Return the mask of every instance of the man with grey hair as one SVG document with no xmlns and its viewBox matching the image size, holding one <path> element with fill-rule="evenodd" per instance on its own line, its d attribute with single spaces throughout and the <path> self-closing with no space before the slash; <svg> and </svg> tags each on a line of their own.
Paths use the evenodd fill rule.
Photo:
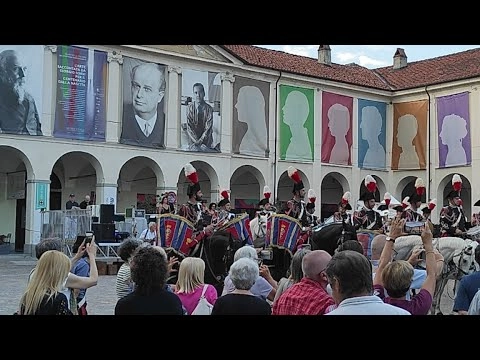
<svg viewBox="0 0 480 360">
<path fill-rule="evenodd" d="M 273 278 L 267 266 L 262 264 L 258 257 L 257 253 L 254 247 L 246 245 L 237 250 L 234 255 L 234 262 L 235 262 L 242 258 L 248 258 L 256 262 L 259 269 L 259 275 L 251 289 L 251 292 L 255 295 L 260 296 L 265 299 L 272 301 L 274 300 L 278 284 Z M 222 292 L 222 296 L 234 291 L 235 287 L 232 282 L 229 275 L 226 275 L 224 282 L 224 287 Z"/>
<path fill-rule="evenodd" d="M 408 311 L 392 305 L 384 303 L 378 296 L 373 295 L 372 266 L 370 262 L 364 255 L 352 250 L 347 250 L 336 253 L 330 260 L 326 268 L 326 274 L 332 289 L 332 296 L 338 307 L 326 315 L 411 315 Z"/>
<path fill-rule="evenodd" d="M 158 238 L 157 233 L 157 227 L 156 223 L 152 221 L 153 222 L 149 222 L 148 227 L 147 229 L 143 230 L 139 238 L 139 239 L 149 243 L 152 245 L 156 245 L 157 243 Z"/>
<path fill-rule="evenodd" d="M 330 254 L 323 250 L 315 250 L 306 254 L 302 260 L 302 269 L 304 276 L 299 282 L 293 285 L 282 294 L 274 304 L 273 309 L 273 315 L 322 315 L 326 313 L 328 308 L 333 306 L 335 303 L 332 297 L 327 293 L 326 289 L 328 281 L 325 271 L 327 265 L 331 258 Z"/>
<path fill-rule="evenodd" d="M 212 310 L 212 315 L 271 315 L 271 307 L 263 298 L 254 295 L 251 290 L 259 277 L 259 272 L 258 265 L 252 258 L 244 257 L 239 259 L 232 264 L 228 275 L 232 282 L 234 289 L 231 293 L 224 295 L 217 299 Z"/>
<path fill-rule="evenodd" d="M 39 116 L 35 101 L 31 94 L 25 88 L 25 77 L 27 69 L 21 58 L 19 53 L 14 50 L 5 50 L 0 53 L 0 133 L 5 133 L 27 135 L 42 135 L 41 125 Z"/>
</svg>

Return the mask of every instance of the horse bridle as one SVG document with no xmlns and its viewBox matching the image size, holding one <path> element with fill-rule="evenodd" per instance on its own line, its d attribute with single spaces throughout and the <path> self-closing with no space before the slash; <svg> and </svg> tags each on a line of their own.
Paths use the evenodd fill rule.
<svg viewBox="0 0 480 360">
<path fill-rule="evenodd" d="M 217 282 L 217 284 L 222 284 L 225 277 L 224 274 L 218 275 L 216 275 L 211 266 L 209 258 L 209 254 L 211 254 L 211 239 L 210 237 L 208 247 L 209 245 L 209 249 L 206 249 L 205 254 L 205 262 L 210 273 Z M 226 249 L 225 254 L 222 260 L 225 264 L 226 262 L 226 257 L 230 250 L 230 241 L 229 239 L 229 243 Z M 200 252 L 200 257 L 201 259 L 206 245 L 204 241 L 203 243 Z"/>
<path fill-rule="evenodd" d="M 258 229 L 256 234 L 254 234 L 258 236 L 256 237 L 262 238 L 266 236 L 266 227 L 264 230 L 263 222 L 261 222 L 261 218 L 262 217 L 258 216 Z M 265 223 L 266 225 L 266 220 Z"/>
</svg>

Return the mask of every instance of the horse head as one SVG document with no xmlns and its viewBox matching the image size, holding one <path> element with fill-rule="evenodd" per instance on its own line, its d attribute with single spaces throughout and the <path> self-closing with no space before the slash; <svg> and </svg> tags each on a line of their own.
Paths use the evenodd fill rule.
<svg viewBox="0 0 480 360">
<path fill-rule="evenodd" d="M 457 260 L 453 258 L 453 261 L 458 270 L 457 278 L 460 278 L 473 272 L 477 270 L 477 265 L 475 259 L 475 250 L 478 245 L 478 241 L 473 241 L 469 239 L 465 239 L 465 244 L 463 248 L 458 256 L 455 253 L 454 257 L 458 257 Z"/>
<path fill-rule="evenodd" d="M 318 226 L 312 229 L 311 244 L 312 250 L 324 250 L 333 256 L 338 245 L 342 243 L 347 240 L 357 240 L 356 232 L 354 226 L 344 221 L 340 222 L 336 222 Z"/>
<path fill-rule="evenodd" d="M 264 241 L 267 231 L 267 225 L 268 215 L 259 212 L 250 222 L 249 224 L 252 236 L 253 243 L 256 248 L 264 247 Z"/>
</svg>

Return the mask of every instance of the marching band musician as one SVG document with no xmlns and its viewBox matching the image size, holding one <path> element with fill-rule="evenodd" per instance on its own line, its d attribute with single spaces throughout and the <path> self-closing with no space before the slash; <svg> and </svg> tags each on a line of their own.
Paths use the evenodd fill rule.
<svg viewBox="0 0 480 360">
<path fill-rule="evenodd" d="M 307 194 L 309 201 L 306 205 L 307 216 L 310 228 L 311 227 L 313 227 L 319 224 L 320 222 L 317 216 L 315 214 L 314 216 L 315 208 L 316 194 L 313 189 L 309 189 Z"/>
<path fill-rule="evenodd" d="M 308 231 L 310 226 L 308 221 L 306 209 L 306 205 L 304 201 L 305 193 L 304 185 L 302 179 L 301 179 L 297 169 L 296 170 L 293 166 L 289 166 L 288 170 L 288 175 L 294 182 L 292 193 L 293 193 L 293 198 L 287 202 L 286 208 L 282 211 L 287 215 L 292 217 L 300 221 L 304 231 Z"/>
<path fill-rule="evenodd" d="M 425 191 L 425 185 L 423 179 L 417 178 L 415 182 L 416 192 L 409 196 L 409 207 L 405 211 L 405 217 L 407 222 L 414 222 L 421 221 L 422 217 L 419 211 L 419 209 L 422 203 L 421 198 Z"/>
<path fill-rule="evenodd" d="M 271 192 L 270 188 L 268 186 L 264 186 L 264 188 L 263 192 L 264 198 L 258 203 L 259 213 L 262 215 L 267 215 L 268 217 L 275 213 L 275 209 L 273 206 L 270 202 Z"/>
<path fill-rule="evenodd" d="M 341 200 L 338 205 L 338 211 L 334 213 L 334 220 L 337 221 L 344 221 L 351 224 L 352 223 L 351 216 L 346 212 L 353 209 L 352 208 L 350 204 L 351 198 L 351 193 L 348 191 L 343 195 Z"/>
<path fill-rule="evenodd" d="M 440 215 L 441 235 L 442 237 L 449 236 L 457 237 L 463 235 L 466 231 L 466 217 L 460 205 L 461 203 L 460 193 L 461 189 L 462 181 L 458 174 L 454 174 L 452 180 L 453 190 L 448 193 L 446 198 L 448 199 L 448 205 L 442 208 Z"/>
<path fill-rule="evenodd" d="M 194 248 L 198 243 L 206 237 L 211 235 L 213 232 L 212 224 L 204 227 L 202 216 L 201 202 L 203 196 L 198 179 L 198 175 L 195 168 L 189 162 L 184 168 L 185 175 L 191 182 L 187 189 L 187 194 L 189 198 L 186 204 L 182 204 L 178 212 L 178 215 L 184 217 L 190 222 L 194 224 L 195 231 L 192 237 L 192 241 L 189 245 L 190 249 Z"/>
<path fill-rule="evenodd" d="M 231 205 L 229 197 L 229 191 L 225 189 L 221 191 L 221 195 L 223 198 L 222 200 L 218 202 L 217 207 L 218 205 L 218 219 L 217 226 L 221 226 L 224 225 L 231 220 L 235 218 L 235 214 L 230 212 L 231 208 Z"/>
<path fill-rule="evenodd" d="M 361 197 L 364 203 L 363 207 L 354 217 L 354 223 L 356 230 L 362 229 L 371 230 L 376 230 L 383 231 L 383 224 L 381 216 L 378 212 L 373 209 L 375 205 L 375 199 L 374 195 L 376 188 L 376 181 L 371 175 L 367 175 L 364 181 L 367 190 Z"/>
</svg>

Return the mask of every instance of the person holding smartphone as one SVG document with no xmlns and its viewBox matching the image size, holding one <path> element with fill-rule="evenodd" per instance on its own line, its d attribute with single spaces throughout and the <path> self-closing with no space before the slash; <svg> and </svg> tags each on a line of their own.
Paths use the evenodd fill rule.
<svg viewBox="0 0 480 360">
<path fill-rule="evenodd" d="M 89 254 L 85 251 L 78 260 L 73 266 L 70 272 L 80 277 L 90 277 L 90 261 Z M 78 315 L 88 315 L 87 308 L 86 288 L 81 289 L 73 289 L 73 295 L 76 299 Z M 86 232 L 84 240 L 85 244 L 91 244 L 93 237 L 93 232 Z M 74 247 L 72 250 L 73 253 L 77 253 L 79 249 Z"/>
</svg>

